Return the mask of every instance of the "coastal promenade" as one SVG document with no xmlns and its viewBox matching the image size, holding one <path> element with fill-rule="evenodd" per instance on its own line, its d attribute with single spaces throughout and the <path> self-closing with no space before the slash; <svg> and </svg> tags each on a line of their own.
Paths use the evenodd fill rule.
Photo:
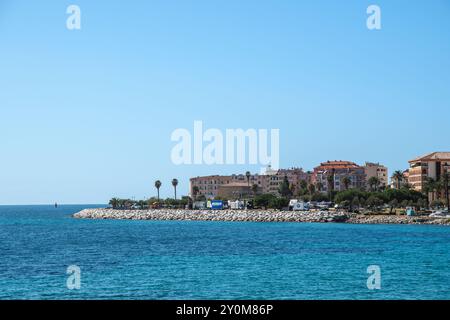
<svg viewBox="0 0 450 320">
<path fill-rule="evenodd" d="M 85 209 L 73 215 L 74 218 L 97 219 L 140 220 L 180 220 L 193 221 L 197 220 L 202 221 L 236 221 L 259 222 L 310 222 L 368 224 L 429 224 L 450 225 L 450 219 L 421 216 L 410 217 L 402 215 L 362 215 L 352 214 L 345 212 L 319 211 L 309 211 L 305 212 L 293 211 L 261 210 L 200 210 L 166 209 L 133 210 L 95 209 Z"/>
</svg>

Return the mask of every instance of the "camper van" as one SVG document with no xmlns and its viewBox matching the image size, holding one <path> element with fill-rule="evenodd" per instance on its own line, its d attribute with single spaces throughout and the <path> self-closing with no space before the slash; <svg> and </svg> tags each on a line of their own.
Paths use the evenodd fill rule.
<svg viewBox="0 0 450 320">
<path fill-rule="evenodd" d="M 298 199 L 291 199 L 289 203 L 289 210 L 296 211 L 306 211 L 310 209 L 310 207 L 309 203 L 297 200 Z"/>
<path fill-rule="evenodd" d="M 295 211 L 308 211 L 310 208 L 309 204 L 306 202 L 296 202 L 293 206 L 292 210 Z"/>
<path fill-rule="evenodd" d="M 196 210 L 203 210 L 207 207 L 206 206 L 204 201 L 195 201 L 193 204 L 193 209 Z"/>
<path fill-rule="evenodd" d="M 230 209 L 239 210 L 245 209 L 244 208 L 244 201 L 237 200 L 235 201 L 228 201 L 228 205 Z"/>
</svg>

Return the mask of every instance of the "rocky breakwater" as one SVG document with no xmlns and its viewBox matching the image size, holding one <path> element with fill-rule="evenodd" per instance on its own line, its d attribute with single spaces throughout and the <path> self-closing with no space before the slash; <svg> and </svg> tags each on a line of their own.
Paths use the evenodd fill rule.
<svg viewBox="0 0 450 320">
<path fill-rule="evenodd" d="M 441 218 L 425 216 L 417 216 L 395 215 L 380 215 L 350 215 L 346 222 L 348 223 L 361 224 L 423 224 L 446 225 L 450 225 L 450 219 L 446 218 Z"/>
<path fill-rule="evenodd" d="M 264 222 L 346 222 L 350 216 L 343 212 L 312 211 L 308 212 L 267 210 L 193 210 L 171 209 L 133 210 L 95 209 L 85 209 L 73 215 L 76 218 L 99 219 L 119 219 L 142 220 L 191 220 L 214 221 L 241 221 Z"/>
</svg>

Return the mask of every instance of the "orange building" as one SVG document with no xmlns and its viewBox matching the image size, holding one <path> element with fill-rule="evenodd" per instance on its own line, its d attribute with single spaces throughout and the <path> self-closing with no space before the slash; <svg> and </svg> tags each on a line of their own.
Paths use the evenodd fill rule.
<svg viewBox="0 0 450 320">
<path fill-rule="evenodd" d="M 345 190 L 345 184 L 343 183 L 344 177 L 348 177 L 351 181 L 347 188 L 358 188 L 365 189 L 366 176 L 364 167 L 362 167 L 350 161 L 335 160 L 321 163 L 319 166 L 315 167 L 312 176 L 312 182 L 323 192 L 329 192 L 329 186 L 328 177 L 333 177 L 333 184 L 331 185 L 333 190 L 340 191 Z"/>
<path fill-rule="evenodd" d="M 198 195 L 203 195 L 208 199 L 212 199 L 217 197 L 236 198 L 253 193 L 252 186 L 257 185 L 257 193 L 268 193 L 278 195 L 279 187 L 286 176 L 295 193 L 302 180 L 309 182 L 310 178 L 310 174 L 306 173 L 300 168 L 296 168 L 273 170 L 268 168 L 264 174 L 251 174 L 248 181 L 245 174 L 236 174 L 224 176 L 218 175 L 194 177 L 190 179 L 190 194 L 192 197 L 194 185 L 198 187 L 199 191 Z"/>
</svg>

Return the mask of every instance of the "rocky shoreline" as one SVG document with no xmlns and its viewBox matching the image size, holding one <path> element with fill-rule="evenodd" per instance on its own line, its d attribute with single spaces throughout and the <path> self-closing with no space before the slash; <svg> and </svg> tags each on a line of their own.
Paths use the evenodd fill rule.
<svg viewBox="0 0 450 320">
<path fill-rule="evenodd" d="M 86 209 L 72 215 L 76 218 L 93 219 L 146 220 L 183 220 L 192 221 L 196 220 L 205 221 L 236 221 L 259 222 L 327 222 L 361 224 L 427 224 L 450 225 L 450 219 L 442 218 L 434 218 L 426 216 L 417 216 L 413 217 L 393 215 L 358 215 L 345 212 L 317 211 L 300 212 L 296 211 L 258 210 L 199 210 L 165 209 L 133 210 L 97 209 Z"/>
</svg>

